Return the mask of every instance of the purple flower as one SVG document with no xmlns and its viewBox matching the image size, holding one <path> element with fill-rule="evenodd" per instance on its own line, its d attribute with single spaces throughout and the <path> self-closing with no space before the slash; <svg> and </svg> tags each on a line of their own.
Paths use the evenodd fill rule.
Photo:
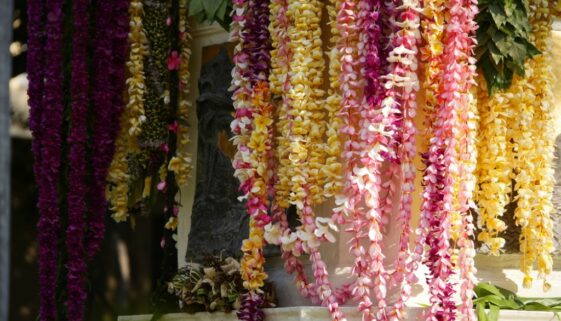
<svg viewBox="0 0 561 321">
<path fill-rule="evenodd" d="M 42 77 L 40 70 L 33 70 L 31 76 L 34 83 L 30 88 L 30 98 L 34 104 L 31 124 L 35 137 L 41 137 L 39 141 L 35 142 L 34 151 L 36 162 L 36 174 L 38 178 L 39 192 L 38 206 L 40 213 L 38 225 L 39 259 L 40 289 L 41 302 L 40 309 L 40 317 L 42 321 L 50 321 L 56 319 L 56 302 L 57 250 L 58 235 L 60 231 L 58 182 L 61 162 L 61 156 L 63 112 L 63 78 L 62 61 L 63 21 L 62 8 L 64 1 L 60 0 L 50 0 L 45 8 L 34 2 L 29 4 L 31 32 L 35 33 L 42 29 L 41 16 L 46 9 L 48 17 L 45 28 L 46 38 L 44 57 L 36 57 L 41 54 L 41 34 L 30 35 L 33 40 L 31 46 L 37 45 L 36 49 L 30 48 L 32 53 L 31 58 L 39 58 L 38 64 L 44 59 L 46 65 L 33 65 L 29 68 L 43 68 L 45 78 L 43 92 L 34 92 L 41 89 Z"/>
<path fill-rule="evenodd" d="M 66 246 L 68 255 L 67 270 L 67 299 L 66 303 L 68 320 L 77 321 L 83 320 L 84 308 L 86 293 L 84 288 L 87 269 L 85 262 L 84 244 L 85 216 L 87 212 L 86 201 L 88 189 L 86 179 L 87 162 L 86 155 L 88 102 L 89 78 L 87 63 L 87 54 L 89 19 L 89 0 L 77 0 L 73 2 L 72 15 L 81 19 L 74 19 L 74 29 L 72 42 L 71 103 L 70 131 L 67 141 L 69 148 L 69 162 L 70 166 L 68 181 L 69 188 L 67 197 L 68 207 L 68 226 L 66 232 Z"/>
<path fill-rule="evenodd" d="M 93 151 L 91 162 L 93 169 L 93 182 L 90 189 L 91 209 L 88 216 L 88 232 L 86 236 L 86 253 L 90 259 L 97 251 L 102 240 L 105 229 L 104 221 L 107 210 L 107 202 L 105 196 L 106 177 L 108 173 L 108 169 L 113 157 L 115 140 L 119 129 L 119 118 L 124 106 L 122 95 L 126 79 L 125 68 L 128 46 L 127 38 L 129 25 L 128 8 L 129 2 L 125 0 L 118 0 L 111 2 L 103 1 L 97 2 L 94 41 L 93 62 L 94 66 L 92 99 L 93 105 L 92 142 Z"/>
<path fill-rule="evenodd" d="M 239 320 L 244 321 L 263 321 L 265 317 L 264 312 L 261 308 L 261 305 L 265 302 L 261 294 L 250 292 L 242 296 L 242 301 L 240 309 L 237 312 L 237 316 Z"/>
</svg>

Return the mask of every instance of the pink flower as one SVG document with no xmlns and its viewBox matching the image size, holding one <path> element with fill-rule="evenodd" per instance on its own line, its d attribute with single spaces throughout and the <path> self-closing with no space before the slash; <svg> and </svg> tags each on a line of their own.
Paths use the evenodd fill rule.
<svg viewBox="0 0 561 321">
<path fill-rule="evenodd" d="M 167 61 L 168 69 L 169 70 L 178 70 L 181 63 L 181 60 L 179 55 L 177 51 L 173 50 L 170 54 Z"/>
<path fill-rule="evenodd" d="M 162 181 L 157 184 L 157 188 L 159 191 L 163 191 L 165 190 L 167 185 L 165 181 Z"/>
<path fill-rule="evenodd" d="M 177 133 L 178 129 L 179 129 L 179 125 L 177 121 L 172 122 L 174 123 L 168 125 L 168 130 L 172 132 Z"/>
</svg>

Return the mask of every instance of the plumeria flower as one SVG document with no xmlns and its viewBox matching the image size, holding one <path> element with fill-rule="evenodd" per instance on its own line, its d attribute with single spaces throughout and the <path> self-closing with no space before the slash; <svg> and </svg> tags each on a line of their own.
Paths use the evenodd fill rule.
<svg viewBox="0 0 561 321">
<path fill-rule="evenodd" d="M 293 233 L 287 230 L 285 234 L 286 235 L 281 236 L 280 240 L 282 248 L 286 251 L 289 252 L 293 252 L 295 248 L 296 242 L 298 239 L 297 233 Z"/>
<path fill-rule="evenodd" d="M 303 244 L 306 250 L 317 248 L 321 245 L 320 241 L 316 235 L 312 232 L 307 231 L 303 229 L 299 229 L 297 232 L 298 238 L 303 241 Z"/>
<path fill-rule="evenodd" d="M 321 217 L 317 217 L 316 220 L 316 227 L 317 227 L 314 233 L 318 238 L 322 238 L 322 237 L 329 241 L 329 242 L 334 243 L 336 240 L 335 236 L 331 233 L 330 229 L 337 232 L 338 230 L 337 226 L 336 226 L 330 218 Z"/>
<path fill-rule="evenodd" d="M 266 241 L 270 244 L 279 245 L 282 243 L 281 238 L 281 232 L 280 228 L 278 224 L 270 223 L 264 227 L 265 232 L 264 236 Z"/>
</svg>

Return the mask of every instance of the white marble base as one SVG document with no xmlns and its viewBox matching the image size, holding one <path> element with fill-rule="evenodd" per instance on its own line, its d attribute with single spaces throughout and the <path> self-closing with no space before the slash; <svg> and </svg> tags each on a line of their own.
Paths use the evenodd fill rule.
<svg viewBox="0 0 561 321">
<path fill-rule="evenodd" d="M 302 321 L 306 320 L 323 321 L 331 321 L 326 309 L 321 307 L 286 307 L 282 308 L 266 309 L 266 321 Z M 211 313 L 203 312 L 194 314 L 170 314 L 161 318 L 160 321 L 238 321 L 235 313 L 228 314 L 224 313 Z M 499 321 L 550 321 L 555 318 L 554 314 L 550 312 L 516 311 L 505 311 L 500 312 Z M 360 321 L 361 317 L 355 308 L 348 307 L 343 309 L 349 321 Z M 150 315 L 139 315 L 137 316 L 123 316 L 119 317 L 118 321 L 150 321 Z M 408 311 L 408 321 L 421 320 L 420 316 L 422 312 L 422 308 L 410 308 Z"/>
</svg>

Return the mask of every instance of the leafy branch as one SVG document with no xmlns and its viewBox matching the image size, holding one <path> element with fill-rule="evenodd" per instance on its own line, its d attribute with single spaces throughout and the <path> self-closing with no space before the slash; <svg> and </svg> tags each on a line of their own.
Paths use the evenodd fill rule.
<svg viewBox="0 0 561 321">
<path fill-rule="evenodd" d="M 524 63 L 527 59 L 541 53 L 529 40 L 531 29 L 528 19 L 528 3 L 524 0 L 480 0 L 478 4 L 480 11 L 476 18 L 479 27 L 476 34 L 478 45 L 476 49 L 477 63 L 485 77 L 490 96 L 496 89 L 505 90 L 511 86 L 514 74 L 524 77 L 525 73 Z"/>
</svg>

